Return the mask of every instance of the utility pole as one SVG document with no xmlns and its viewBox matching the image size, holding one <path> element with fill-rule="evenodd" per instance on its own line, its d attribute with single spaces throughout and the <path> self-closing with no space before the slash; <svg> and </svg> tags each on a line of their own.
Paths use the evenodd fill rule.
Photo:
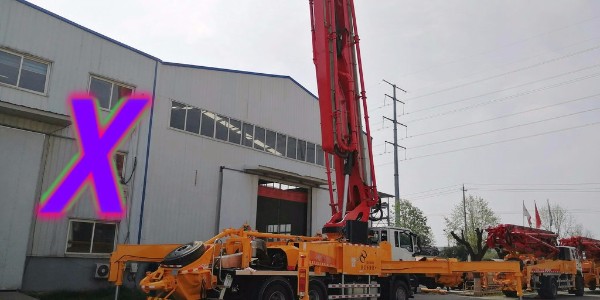
<svg viewBox="0 0 600 300">
<path fill-rule="evenodd" d="M 465 192 L 467 191 L 465 188 L 464 183 L 462 188 L 463 196 L 463 203 L 464 221 L 464 233 L 466 238 L 467 232 L 467 221 L 466 204 L 466 199 Z"/>
<path fill-rule="evenodd" d="M 399 124 L 405 127 L 407 125 L 402 124 L 397 121 L 397 102 L 404 103 L 396 98 L 396 90 L 400 90 L 406 93 L 406 91 L 389 82 L 384 79 L 383 81 L 387 83 L 393 87 L 393 98 L 386 94 L 386 96 L 392 98 L 393 102 L 393 119 L 385 117 L 384 118 L 389 120 L 393 122 L 394 143 L 392 144 L 394 147 L 394 171 L 395 193 L 395 208 L 399 206 L 400 193 L 399 192 L 399 186 L 398 163 L 398 146 L 406 150 L 406 148 L 398 145 L 397 134 L 397 125 Z"/>
</svg>

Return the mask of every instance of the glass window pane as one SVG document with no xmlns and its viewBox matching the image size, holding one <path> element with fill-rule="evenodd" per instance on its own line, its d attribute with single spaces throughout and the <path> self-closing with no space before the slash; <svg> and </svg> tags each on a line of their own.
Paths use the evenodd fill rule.
<svg viewBox="0 0 600 300">
<path fill-rule="evenodd" d="M 93 223 L 89 222 L 80 222 L 72 221 L 68 239 L 67 247 L 66 252 L 86 253 L 90 252 L 92 233 L 93 227 Z"/>
<path fill-rule="evenodd" d="M 257 149 L 261 150 L 265 150 L 265 129 L 257 126 L 255 128 L 255 133 L 254 148 Z"/>
<path fill-rule="evenodd" d="M 279 133 L 277 133 L 277 141 L 276 154 L 279 155 L 285 156 L 286 152 L 286 144 L 287 136 Z"/>
<path fill-rule="evenodd" d="M 187 110 L 186 125 L 185 130 L 189 132 L 198 133 L 200 129 L 201 111 L 200 109 L 189 106 L 187 106 L 183 109 Z"/>
<path fill-rule="evenodd" d="M 45 91 L 46 77 L 48 65 L 47 64 L 34 61 L 28 59 L 24 59 L 19 82 L 19 87 L 43 93 Z"/>
<path fill-rule="evenodd" d="M 276 154 L 276 149 L 275 151 L 276 145 L 276 132 L 269 130 L 267 130 L 266 133 L 266 151 L 267 151 L 273 154 Z"/>
<path fill-rule="evenodd" d="M 306 159 L 306 141 L 300 140 L 298 140 L 297 149 L 297 158 L 298 160 L 305 161 Z"/>
<path fill-rule="evenodd" d="M 116 224 L 110 224 L 96 223 L 94 231 L 94 239 L 92 249 L 92 253 L 110 253 L 113 251 L 115 239 L 116 229 Z"/>
<path fill-rule="evenodd" d="M 316 164 L 321 165 L 319 166 L 324 166 L 324 152 L 321 146 L 322 145 L 316 145 Z"/>
<path fill-rule="evenodd" d="M 16 85 L 17 83 L 20 65 L 21 63 L 21 57 L 19 56 L 4 52 L 5 51 L 0 51 L 0 82 L 12 85 Z"/>
<path fill-rule="evenodd" d="M 110 109 L 110 102 L 112 83 L 92 77 L 90 84 L 90 93 L 96 98 L 99 103 L 100 107 L 107 109 Z"/>
<path fill-rule="evenodd" d="M 307 142 L 307 146 L 306 161 L 310 163 L 315 163 L 315 144 Z"/>
<path fill-rule="evenodd" d="M 185 115 L 187 110 L 185 109 L 185 105 L 182 104 L 174 101 L 172 103 L 171 112 L 170 127 L 179 129 L 183 130 L 185 125 Z"/>
<path fill-rule="evenodd" d="M 209 137 L 213 137 L 214 136 L 215 124 L 215 114 L 211 112 L 205 111 L 203 111 L 202 116 L 202 118 L 201 135 Z"/>
<path fill-rule="evenodd" d="M 236 144 L 240 144 L 241 140 L 241 121 L 233 119 L 230 119 L 229 124 L 230 122 L 229 131 L 229 142 Z"/>
<path fill-rule="evenodd" d="M 115 164 L 117 171 L 118 175 L 122 178 L 124 177 L 125 159 L 125 154 L 123 153 L 115 153 L 114 160 L 115 160 Z"/>
<path fill-rule="evenodd" d="M 254 126 L 251 124 L 245 123 L 243 124 L 242 141 L 242 145 L 246 146 L 251 147 L 253 146 L 254 136 L 253 138 L 254 132 Z"/>
<path fill-rule="evenodd" d="M 217 115 L 216 120 L 216 125 L 215 138 L 219 139 L 220 140 L 226 141 L 228 140 L 228 136 L 229 118 L 224 116 Z"/>
<path fill-rule="evenodd" d="M 296 157 L 296 139 L 291 137 L 288 137 L 287 142 L 287 157 L 295 159 Z"/>
<path fill-rule="evenodd" d="M 126 97 L 132 94 L 133 90 L 127 87 L 116 85 L 114 85 L 113 92 L 111 100 L 111 109 L 119 103 L 122 98 Z"/>
</svg>

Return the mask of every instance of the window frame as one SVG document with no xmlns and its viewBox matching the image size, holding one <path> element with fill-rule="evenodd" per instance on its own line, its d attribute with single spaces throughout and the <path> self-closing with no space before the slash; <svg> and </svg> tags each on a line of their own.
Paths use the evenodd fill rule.
<svg viewBox="0 0 600 300">
<path fill-rule="evenodd" d="M 109 108 L 104 108 L 99 105 L 101 111 L 111 111 L 113 106 L 112 104 L 113 100 L 112 98 L 115 85 L 119 85 L 119 86 L 131 89 L 133 95 L 135 92 L 135 86 L 130 85 L 126 83 L 115 80 L 102 76 L 91 73 L 88 75 L 90 75 L 88 79 L 88 93 L 92 94 L 90 90 L 92 78 L 110 83 L 111 83 L 110 97 L 109 102 Z M 181 104 L 185 104 L 186 103 L 180 102 Z M 187 116 L 187 111 L 186 113 L 186 118 Z M 170 100 L 174 101 L 173 99 Z M 180 101 L 175 101 L 178 102 Z"/>
<path fill-rule="evenodd" d="M 29 55 L 24 54 L 4 48 L 0 47 L 0 51 L 20 57 L 19 70 L 17 77 L 17 81 L 15 85 L 10 84 L 6 83 L 0 82 L 0 85 L 36 94 L 43 96 L 48 96 L 49 79 L 52 67 L 52 63 L 51 61 Z M 44 91 L 42 92 L 36 91 L 21 87 L 19 85 L 20 82 L 24 58 L 36 62 L 46 64 L 47 68 L 44 87 Z"/>
<path fill-rule="evenodd" d="M 119 229 L 119 222 L 114 222 L 98 220 L 80 219 L 74 218 L 68 220 L 67 236 L 65 242 L 65 246 L 64 251 L 65 255 L 70 256 L 96 256 L 109 257 L 116 247 L 118 239 Z M 69 235 L 71 234 L 72 226 L 73 222 L 88 223 L 93 223 L 92 230 L 91 241 L 90 245 L 89 252 L 71 252 L 67 251 L 69 244 Z M 109 253 L 96 253 L 92 252 L 94 244 L 94 240 L 95 230 L 96 223 L 107 224 L 115 225 L 115 234 L 113 244 L 113 250 Z"/>
</svg>

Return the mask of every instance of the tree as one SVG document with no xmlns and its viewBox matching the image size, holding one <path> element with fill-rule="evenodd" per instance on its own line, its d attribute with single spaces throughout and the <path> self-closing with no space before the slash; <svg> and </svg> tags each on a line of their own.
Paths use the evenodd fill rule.
<svg viewBox="0 0 600 300">
<path fill-rule="evenodd" d="M 473 261 L 480 261 L 484 256 L 489 248 L 486 243 L 487 235 L 486 228 L 499 224 L 499 219 L 490 208 L 487 201 L 480 197 L 469 195 L 465 198 L 466 206 L 467 231 L 465 232 L 464 227 L 465 213 L 462 202 L 457 204 L 452 211 L 450 217 L 445 217 L 446 231 L 448 238 L 452 237 L 458 245 L 463 245 Z"/>
<path fill-rule="evenodd" d="M 564 208 L 558 204 L 553 204 L 550 208 L 546 205 L 542 205 L 541 209 L 539 210 L 543 229 L 555 232 L 559 237 L 559 239 L 574 236 L 585 236 L 592 237 L 590 230 L 584 230 L 583 226 L 577 222 L 575 217 Z M 552 226 L 550 226 L 550 210 L 552 213 Z"/>
<path fill-rule="evenodd" d="M 419 236 L 422 246 L 431 246 L 434 241 L 431 227 L 427 223 L 427 217 L 424 215 L 422 210 L 415 206 L 408 200 L 400 199 L 397 205 L 395 205 L 395 226 L 402 227 L 410 230 Z"/>
</svg>

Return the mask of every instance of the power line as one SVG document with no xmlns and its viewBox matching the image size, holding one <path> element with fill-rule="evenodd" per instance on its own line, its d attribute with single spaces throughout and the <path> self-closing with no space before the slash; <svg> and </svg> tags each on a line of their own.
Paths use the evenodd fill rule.
<svg viewBox="0 0 600 300">
<path fill-rule="evenodd" d="M 455 187 L 459 187 L 461 185 L 457 184 L 453 184 L 455 185 L 448 186 L 437 188 L 432 189 L 424 191 L 416 192 L 403 195 L 406 196 L 420 194 L 425 193 L 433 191 L 437 191 L 439 190 L 451 188 Z"/>
<path fill-rule="evenodd" d="M 600 73 L 595 73 L 588 75 L 565 81 L 550 85 L 535 89 L 522 92 L 504 97 L 498 98 L 468 106 L 463 107 L 441 113 L 430 115 L 426 117 L 416 119 L 407 121 L 413 123 L 438 117 L 446 115 L 476 108 L 486 105 L 503 101 L 512 99 L 542 91 L 558 87 L 585 80 L 593 78 L 600 76 Z"/>
<path fill-rule="evenodd" d="M 506 72 L 486 77 L 476 80 L 460 84 L 429 93 L 421 95 L 406 99 L 408 101 L 417 99 L 433 95 L 452 90 L 474 84 L 483 82 L 508 75 L 527 70 L 535 68 L 546 64 L 551 63 L 588 52 L 593 51 L 600 49 L 600 45 L 596 45 L 596 46 L 588 48 L 557 57 L 547 60 L 523 67 Z"/>
<path fill-rule="evenodd" d="M 425 68 L 409 73 L 398 76 L 401 78 L 406 77 L 411 75 L 418 74 L 423 72 L 434 68 L 451 64 L 468 59 L 486 54 L 495 52 L 501 49 L 506 48 L 522 43 L 529 41 L 533 39 L 572 27 L 599 18 L 600 16 L 596 16 L 591 18 L 587 19 L 553 30 L 544 32 L 527 38 L 521 39 L 499 47 L 497 47 L 490 51 L 486 51 L 466 56 L 444 63 L 440 64 L 436 66 L 432 66 Z"/>
<path fill-rule="evenodd" d="M 529 185 L 534 186 L 534 185 L 547 186 L 559 186 L 564 185 L 568 186 L 575 185 L 600 185 L 600 182 L 596 183 L 528 183 L 524 184 L 504 183 L 496 183 L 498 184 L 490 183 L 465 183 L 469 185 L 473 185 L 504 186 L 516 186 L 525 185 L 525 186 Z"/>
<path fill-rule="evenodd" d="M 531 125 L 545 122 L 558 119 L 572 116 L 588 112 L 599 110 L 600 108 L 595 108 L 573 113 L 567 114 L 545 119 L 516 125 L 497 129 L 475 134 L 439 141 L 420 145 L 409 147 L 409 149 L 414 149 L 434 145 L 445 143 L 458 140 L 479 136 L 483 135 L 497 132 L 516 128 Z"/>
<path fill-rule="evenodd" d="M 555 133 L 581 128 L 600 124 L 600 121 L 594 122 L 572 127 L 565 128 L 557 130 L 552 131 L 544 132 L 537 134 L 520 137 L 504 140 L 478 145 L 456 149 L 448 151 L 441 152 L 424 155 L 408 158 L 402 161 L 412 160 L 434 156 L 472 149 L 484 147 L 492 145 L 514 141 L 529 138 L 550 134 Z M 383 163 L 376 166 L 381 166 L 390 164 L 392 162 Z"/>
<path fill-rule="evenodd" d="M 544 109 L 557 106 L 564 104 L 570 103 L 587 99 L 600 95 L 600 93 L 592 95 L 583 97 L 561 102 L 554 104 L 549 105 L 536 108 L 514 113 L 504 115 L 492 118 L 454 126 L 440 129 L 421 133 L 420 134 L 412 135 L 403 139 L 409 139 L 415 137 L 426 135 L 430 134 L 449 130 L 463 127 L 482 123 L 490 121 L 508 117 L 526 113 Z"/>
<path fill-rule="evenodd" d="M 548 80 L 553 79 L 564 76 L 595 68 L 600 67 L 600 64 L 594 65 L 582 68 L 576 70 L 555 75 L 537 80 L 532 81 L 525 83 L 502 89 L 482 94 L 470 97 L 464 98 L 458 100 L 437 105 L 421 109 L 406 113 L 408 115 L 424 111 L 430 110 L 436 108 L 453 104 L 477 98 L 484 96 L 506 91 L 509 90 L 529 85 Z"/>
</svg>

